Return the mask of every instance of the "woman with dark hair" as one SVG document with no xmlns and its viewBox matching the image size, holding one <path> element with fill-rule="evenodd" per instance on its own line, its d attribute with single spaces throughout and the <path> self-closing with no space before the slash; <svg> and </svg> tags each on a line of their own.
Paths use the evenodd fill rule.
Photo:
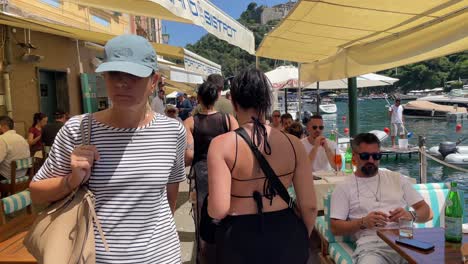
<svg viewBox="0 0 468 264">
<path fill-rule="evenodd" d="M 42 151 L 43 146 L 42 143 L 41 139 L 42 135 L 42 129 L 44 128 L 48 121 L 48 117 L 43 113 L 35 113 L 33 117 L 33 124 L 31 128 L 29 129 L 28 133 L 28 137 L 27 141 L 30 146 L 30 151 L 32 156 L 34 156 L 37 151 Z"/>
<path fill-rule="evenodd" d="M 270 83 L 265 75 L 257 69 L 251 69 L 243 72 L 234 78 L 231 85 L 232 102 L 241 128 L 233 132 L 219 136 L 212 141 L 208 154 L 209 193 L 208 202 L 208 212 L 211 217 L 222 220 L 216 234 L 217 262 L 225 264 L 234 263 L 306 263 L 308 256 L 308 239 L 313 229 L 316 216 L 316 202 L 311 167 L 303 146 L 297 138 L 265 125 L 265 115 L 270 112 L 271 102 Z M 294 183 L 297 199 L 298 209 L 302 216 L 302 221 L 276 191 L 277 187 L 267 177 L 277 177 L 286 189 Z M 266 176 L 249 145 L 239 136 L 244 133 L 262 154 L 276 175 Z"/>
<path fill-rule="evenodd" d="M 197 240 L 197 248 L 198 252 L 197 256 L 198 262 L 205 263 L 216 263 L 214 256 L 215 251 L 213 246 L 204 241 L 204 234 L 200 234 L 200 226 L 201 210 L 204 200 L 208 193 L 208 187 L 207 156 L 208 150 L 211 140 L 219 135 L 232 131 L 238 128 L 238 124 L 235 118 L 231 115 L 218 112 L 214 109 L 214 105 L 218 98 L 217 86 L 210 82 L 204 82 L 198 89 L 198 101 L 201 107 L 200 112 L 191 117 L 187 118 L 184 123 L 187 131 L 187 147 L 185 156 L 187 165 L 192 165 L 192 179 L 195 179 L 196 200 L 195 217 L 195 221 Z"/>
</svg>

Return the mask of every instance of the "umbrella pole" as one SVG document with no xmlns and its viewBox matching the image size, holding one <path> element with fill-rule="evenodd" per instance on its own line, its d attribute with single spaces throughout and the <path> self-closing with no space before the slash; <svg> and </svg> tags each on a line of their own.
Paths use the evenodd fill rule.
<svg viewBox="0 0 468 264">
<path fill-rule="evenodd" d="M 317 91 L 316 107 L 316 114 L 319 115 L 320 115 L 320 101 L 319 90 L 320 82 L 317 81 L 317 86 L 316 93 Z"/>
<path fill-rule="evenodd" d="M 285 113 L 288 113 L 288 92 L 287 94 L 288 88 L 285 88 L 284 91 L 284 107 Z"/>
<path fill-rule="evenodd" d="M 357 81 L 356 77 L 352 77 L 354 78 L 348 78 L 348 85 L 349 115 L 349 126 L 350 136 L 353 137 L 358 134 L 358 126 L 357 105 Z"/>
<path fill-rule="evenodd" d="M 301 68 L 302 64 L 300 63 L 299 62 L 298 69 L 298 93 L 299 99 L 298 112 L 298 116 L 296 118 L 299 120 L 301 120 L 302 101 L 302 95 L 301 78 Z"/>
</svg>

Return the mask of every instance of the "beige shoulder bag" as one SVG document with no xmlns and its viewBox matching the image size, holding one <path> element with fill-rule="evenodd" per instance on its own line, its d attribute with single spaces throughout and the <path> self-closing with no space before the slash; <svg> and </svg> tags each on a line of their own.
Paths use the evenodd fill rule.
<svg viewBox="0 0 468 264">
<path fill-rule="evenodd" d="M 109 251 L 101 226 L 94 209 L 95 201 L 94 195 L 83 183 L 79 188 L 75 189 L 72 193 L 63 199 L 55 202 L 39 214 L 33 225 L 24 240 L 24 243 L 29 252 L 36 258 L 39 264 L 93 264 L 96 262 L 95 253 L 94 222 L 104 244 L 106 251 Z M 92 118 L 89 113 L 86 117 L 88 122 L 87 136 L 85 133 L 82 119 L 80 124 L 82 139 L 82 144 L 86 145 L 90 144 Z"/>
</svg>

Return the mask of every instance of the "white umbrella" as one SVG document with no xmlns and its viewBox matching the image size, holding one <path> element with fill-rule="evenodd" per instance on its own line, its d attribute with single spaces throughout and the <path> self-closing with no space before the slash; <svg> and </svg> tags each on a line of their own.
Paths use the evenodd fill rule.
<svg viewBox="0 0 468 264">
<path fill-rule="evenodd" d="M 385 86 L 392 85 L 400 79 L 393 78 L 386 76 L 373 73 L 369 73 L 371 74 L 366 74 L 357 76 L 357 87 L 361 88 L 381 86 Z M 324 81 L 319 83 L 319 89 L 348 89 L 348 79 L 341 79 L 337 80 Z M 307 89 L 317 89 L 317 83 L 313 83 L 305 87 Z"/>
<path fill-rule="evenodd" d="M 273 88 L 281 89 L 283 88 L 298 87 L 298 79 L 299 75 L 298 68 L 295 67 L 291 65 L 287 65 L 289 66 L 281 66 L 273 70 L 266 73 L 264 74 L 267 76 L 271 83 Z"/>
<path fill-rule="evenodd" d="M 176 98 L 178 93 L 180 92 L 175 91 L 171 93 L 166 96 L 166 98 Z"/>
<path fill-rule="evenodd" d="M 269 72 L 265 73 L 269 79 L 272 84 L 272 87 L 278 89 L 295 87 L 295 88 L 299 86 L 299 80 L 298 82 L 299 75 L 298 68 L 290 65 L 288 66 L 281 66 Z M 373 73 L 357 76 L 357 86 L 361 88 L 367 87 L 392 85 L 400 79 L 393 78 L 386 76 Z M 319 89 L 348 89 L 348 79 L 340 79 L 338 80 L 324 81 L 319 83 Z M 303 88 L 310 89 L 317 89 L 317 83 L 311 83 Z"/>
</svg>

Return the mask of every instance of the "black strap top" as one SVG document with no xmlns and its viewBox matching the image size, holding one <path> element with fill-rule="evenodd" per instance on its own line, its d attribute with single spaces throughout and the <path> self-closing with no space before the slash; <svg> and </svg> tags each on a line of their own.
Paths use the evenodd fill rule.
<svg viewBox="0 0 468 264">
<path fill-rule="evenodd" d="M 218 112 L 213 114 L 208 115 L 199 113 L 194 116 L 194 128 L 193 132 L 194 142 L 194 157 L 193 164 L 201 160 L 206 160 L 208 151 L 209 145 L 212 139 L 219 135 L 226 133 L 230 130 L 230 121 L 229 116 Z"/>
<path fill-rule="evenodd" d="M 261 196 L 269 198 L 266 194 L 266 190 L 267 186 L 266 187 L 267 182 L 267 178 L 268 177 L 265 176 L 261 177 L 257 177 L 249 179 L 241 179 L 233 177 L 232 178 L 233 181 L 242 182 L 248 182 L 256 180 L 261 180 L 263 179 L 265 181 L 264 186 L 264 191 L 262 195 L 261 193 Z M 294 153 L 294 168 L 291 172 L 279 175 L 276 176 L 280 177 L 283 177 L 294 173 L 297 165 L 297 158 L 295 149 L 293 143 L 285 133 L 281 131 L 288 140 L 290 143 Z M 237 162 L 238 144 L 238 136 L 236 133 L 236 151 L 235 158 L 233 166 L 230 171 L 231 171 L 231 175 L 235 167 Z M 254 198 L 255 193 L 252 195 L 241 195 L 231 194 L 231 197 L 238 198 Z M 271 151 L 270 149 L 270 153 L 271 155 Z"/>
</svg>

